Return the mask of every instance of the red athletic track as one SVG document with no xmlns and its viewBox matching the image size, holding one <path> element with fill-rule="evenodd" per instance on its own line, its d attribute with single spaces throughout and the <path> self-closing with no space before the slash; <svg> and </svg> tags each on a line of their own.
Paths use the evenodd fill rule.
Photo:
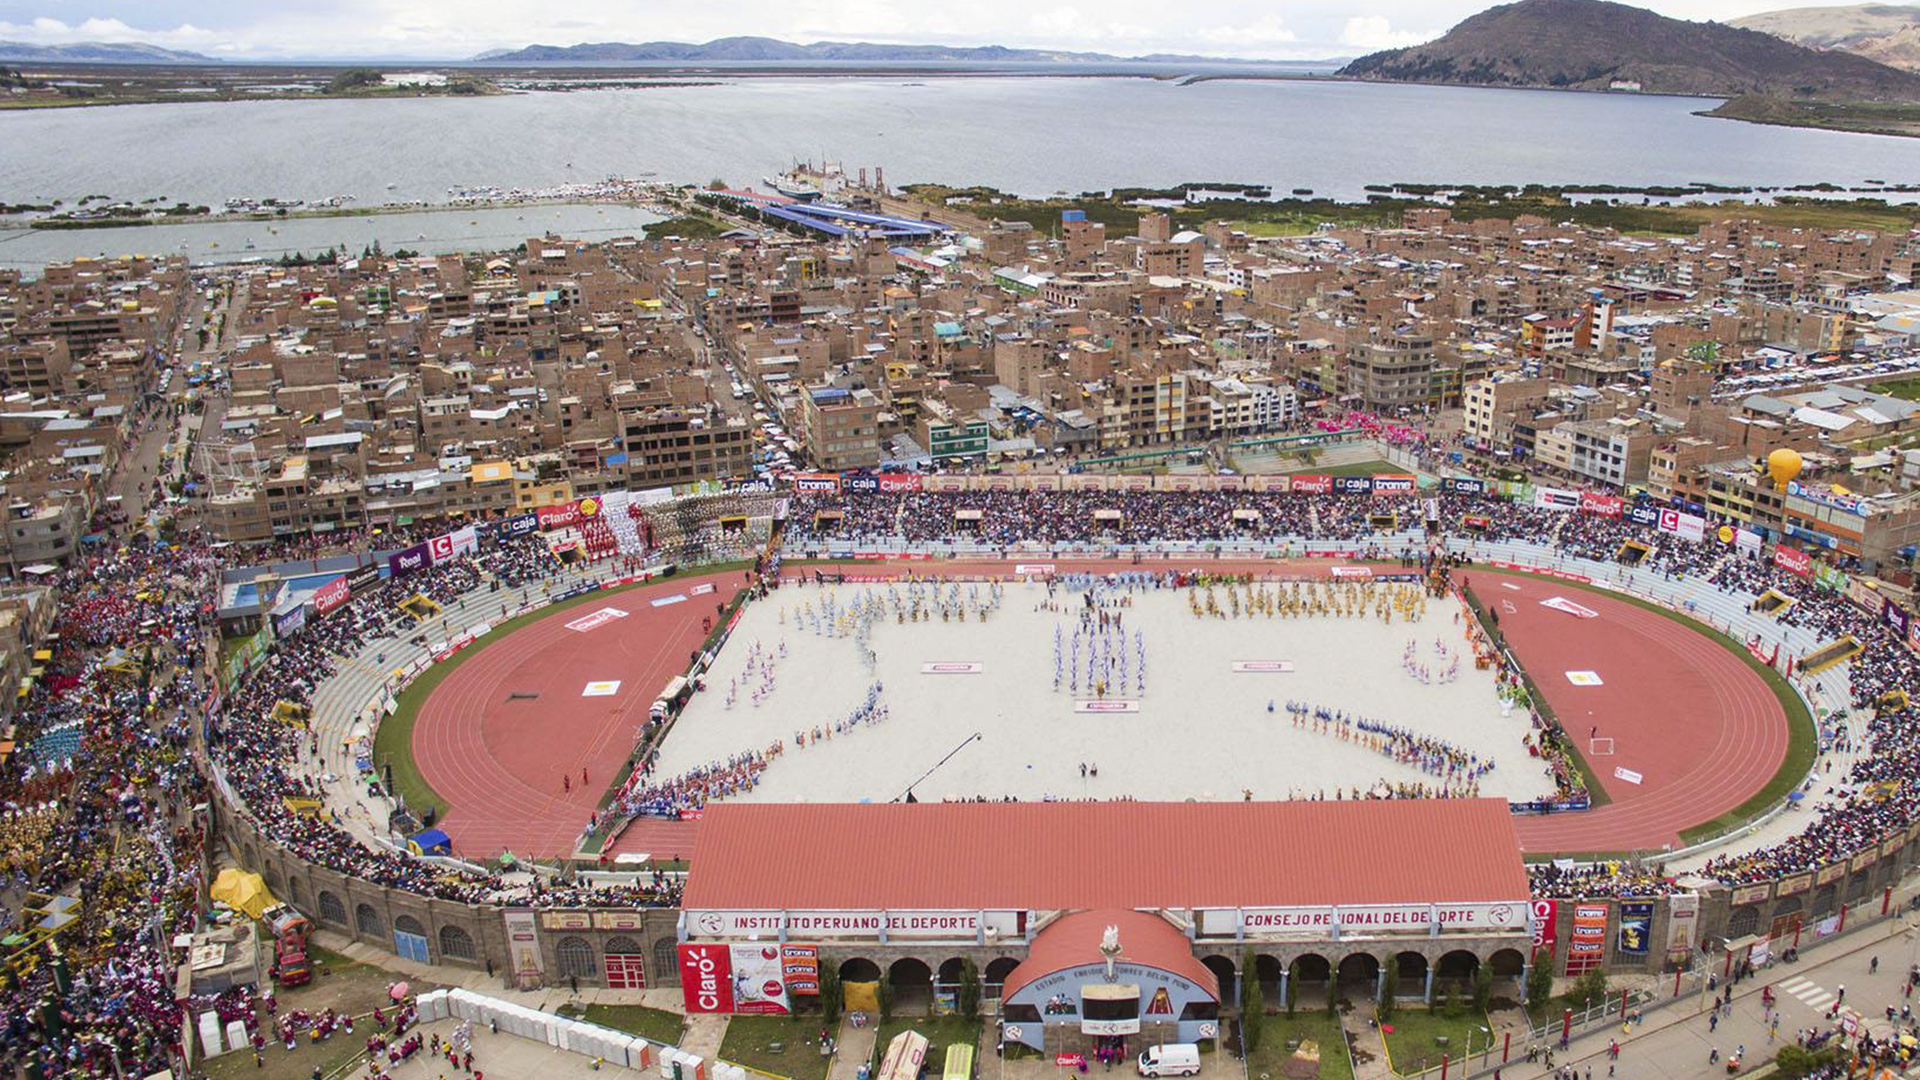
<svg viewBox="0 0 1920 1080">
<path fill-rule="evenodd" d="M 600 593 L 583 603 L 557 611 L 466 656 L 424 701 L 412 732 L 412 750 L 421 775 L 450 808 L 442 823 L 462 855 L 489 856 L 504 850 L 537 857 L 570 854 L 585 822 L 633 748 L 635 736 L 663 685 L 686 668 L 688 656 L 703 641 L 702 619 L 715 616 L 715 603 L 729 600 L 744 581 L 738 571 Z M 581 633 L 564 625 L 607 606 L 629 613 Z M 664 607 L 651 607 L 652 599 L 679 594 L 700 583 L 712 583 L 717 591 Z M 587 682 L 618 679 L 622 685 L 613 697 L 582 697 Z M 534 700 L 507 700 L 516 693 L 539 694 Z M 571 778 L 570 790 L 563 790 L 562 776 Z"/>
<path fill-rule="evenodd" d="M 1530 675 L 1571 732 L 1583 741 L 1592 725 L 1616 741 L 1614 757 L 1589 759 L 1613 803 L 1584 813 L 1516 818 L 1521 847 L 1528 852 L 1615 851 L 1677 845 L 1679 831 L 1726 813 L 1767 783 L 1785 758 L 1788 728 L 1782 707 L 1761 678 L 1726 648 L 1677 622 L 1610 596 L 1535 578 L 1472 568 L 1466 573 L 1485 603 L 1512 600 L 1514 612 L 1501 611 L 1501 627 Z M 743 578 L 730 574 L 674 580 L 606 597 L 631 615 L 582 634 L 563 625 L 606 605 L 591 602 L 548 616 L 467 658 L 425 701 L 412 736 L 417 764 L 430 785 L 453 807 L 444 823 L 460 852 L 481 855 L 505 849 L 532 856 L 566 855 L 619 765 L 659 688 L 678 671 L 701 638 L 700 619 L 713 611 L 705 596 L 660 609 L 646 602 L 712 580 L 722 600 L 737 590 Z M 858 563 L 841 568 L 851 576 L 1008 574 L 1018 562 L 1050 563 L 1065 571 L 1196 567 L 1215 571 L 1328 576 L 1332 563 L 1325 561 L 1214 563 L 1053 560 L 1038 558 L 1005 561 Z M 692 853 L 699 822 L 642 818 L 626 829 L 613 851 L 684 857 Z M 1586 620 L 1540 606 L 1539 601 L 1558 594 L 1600 614 Z M 621 678 L 618 697 L 582 698 L 587 681 Z M 1592 670 L 1603 678 L 1601 687 L 1575 687 L 1564 676 L 1568 670 Z M 1644 774 L 1639 786 L 1612 778 L 1615 765 Z M 539 692 L 538 701 L 506 701 L 512 692 Z M 811 577 L 812 568 L 789 568 L 788 578 Z M 575 780 L 571 793 L 560 790 L 563 772 Z M 1529 768 L 1516 749 L 1510 768 Z M 578 782 L 582 765 L 590 771 L 585 790 Z"/>
<path fill-rule="evenodd" d="M 1499 610 L 1500 626 L 1516 655 L 1578 746 L 1585 752 L 1590 731 L 1615 739 L 1613 757 L 1586 756 L 1612 803 L 1583 813 L 1517 818 L 1516 825 L 1522 848 L 1529 853 L 1621 851 L 1680 846 L 1679 832 L 1733 810 L 1768 782 L 1786 759 L 1789 723 L 1780 702 L 1759 674 L 1723 645 L 1677 621 L 1612 596 L 1525 576 L 1469 569 L 1467 576 L 1481 602 Z M 1578 618 L 1539 603 L 1557 595 L 1598 613 L 1597 618 Z M 1566 678 L 1567 671 L 1594 671 L 1604 682 L 1598 687 L 1577 687 Z M 1644 774 L 1638 785 L 1614 777 L 1616 766 Z"/>
</svg>

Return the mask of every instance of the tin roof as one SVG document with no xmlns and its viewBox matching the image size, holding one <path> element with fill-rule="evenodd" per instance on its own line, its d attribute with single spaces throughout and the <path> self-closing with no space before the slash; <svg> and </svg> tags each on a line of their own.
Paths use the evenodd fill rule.
<svg viewBox="0 0 1920 1080">
<path fill-rule="evenodd" d="M 1530 896 L 1510 811 L 1503 799 L 1374 801 L 793 804 L 722 803 L 705 808 L 682 905 L 688 909 L 1033 909 L 1225 907 L 1516 901 Z"/>
</svg>

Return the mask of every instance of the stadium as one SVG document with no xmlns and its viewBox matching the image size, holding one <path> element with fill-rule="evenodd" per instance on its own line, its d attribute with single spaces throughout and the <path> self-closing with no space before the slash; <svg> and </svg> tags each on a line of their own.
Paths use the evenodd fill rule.
<svg viewBox="0 0 1920 1080">
<path fill-rule="evenodd" d="M 316 592 L 230 617 L 341 658 L 309 693 L 286 681 L 290 650 L 266 644 L 220 703 L 222 826 L 237 859 L 324 926 L 431 964 L 495 967 L 523 987 L 560 979 L 617 989 L 681 985 L 690 1011 L 800 1011 L 823 971 L 849 997 L 938 1010 L 970 964 L 1019 1041 L 1050 1052 L 1098 1052 L 1117 1036 L 1206 1038 L 1248 977 L 1272 992 L 1436 995 L 1486 976 L 1515 998 L 1535 965 L 1562 975 L 1706 970 L 1886 915 L 1917 832 L 1904 783 L 1880 783 L 1865 798 L 1810 783 L 1818 754 L 1865 786 L 1897 775 L 1910 645 L 1878 597 L 1751 533 L 1713 534 L 1689 511 L 1448 476 L 1413 490 L 1318 477 L 1025 479 L 819 476 L 790 491 L 622 494 L 422 542 L 379 563 L 262 568 L 249 581 L 299 573 Z M 287 745 L 286 724 L 242 720 L 279 702 L 307 711 L 340 827 L 302 813 L 223 745 Z M 1097 1023 L 1061 1004 L 1110 979 L 1096 928 L 1117 925 L 1141 1001 Z M 722 968 L 742 987 L 791 952 L 808 971 L 747 1002 L 700 992 Z M 1166 863 L 1182 873 L 1156 886 L 1145 868 Z"/>
</svg>

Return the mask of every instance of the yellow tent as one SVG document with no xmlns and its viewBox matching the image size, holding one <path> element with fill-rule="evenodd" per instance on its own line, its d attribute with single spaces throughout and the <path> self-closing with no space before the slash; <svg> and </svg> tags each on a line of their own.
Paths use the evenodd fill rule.
<svg viewBox="0 0 1920 1080">
<path fill-rule="evenodd" d="M 219 873 L 210 890 L 211 898 L 222 902 L 253 919 L 258 919 L 266 909 L 277 903 L 259 874 L 228 867 Z"/>
</svg>

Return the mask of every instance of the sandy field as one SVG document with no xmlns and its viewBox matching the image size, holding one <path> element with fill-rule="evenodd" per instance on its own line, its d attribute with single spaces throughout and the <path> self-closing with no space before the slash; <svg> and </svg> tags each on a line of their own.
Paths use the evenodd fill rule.
<svg viewBox="0 0 1920 1080">
<path fill-rule="evenodd" d="M 1431 600 L 1419 621 L 1365 617 L 1194 616 L 1187 589 L 1134 590 L 1107 597 L 1126 634 L 1127 673 L 1123 687 L 1113 665 L 1105 698 L 1088 690 L 1083 637 L 1080 694 L 1055 687 L 1055 634 L 1070 648 L 1084 602 L 1079 593 L 1011 582 L 986 620 L 897 622 L 890 612 L 870 620 L 867 641 L 815 631 L 808 614 L 896 596 L 906 605 L 905 585 L 788 586 L 750 607 L 664 745 L 655 776 L 670 777 L 740 752 L 787 743 L 754 790 L 737 798 L 771 802 L 893 800 L 911 787 L 921 801 L 960 797 L 1200 799 L 1280 799 L 1385 782 L 1435 782 L 1426 773 L 1350 742 L 1293 726 L 1284 708 L 1292 699 L 1401 726 L 1495 760 L 1480 794 L 1522 800 L 1552 794 L 1551 781 L 1522 745 L 1526 715 L 1503 716 L 1492 673 L 1473 669 L 1455 600 Z M 1434 643 L 1463 654 L 1454 680 L 1422 682 L 1404 668 L 1409 641 L 1432 671 L 1446 666 Z M 885 716 L 820 740 L 812 737 L 860 709 L 877 683 Z M 988 604 L 989 585 L 960 585 L 962 606 Z M 1292 671 L 1235 670 L 1236 662 L 1269 667 L 1291 663 Z M 1136 693 L 1139 645 L 1146 655 L 1144 689 Z M 1138 711 L 1078 712 L 1075 701 L 1097 701 L 1099 708 Z"/>
</svg>

